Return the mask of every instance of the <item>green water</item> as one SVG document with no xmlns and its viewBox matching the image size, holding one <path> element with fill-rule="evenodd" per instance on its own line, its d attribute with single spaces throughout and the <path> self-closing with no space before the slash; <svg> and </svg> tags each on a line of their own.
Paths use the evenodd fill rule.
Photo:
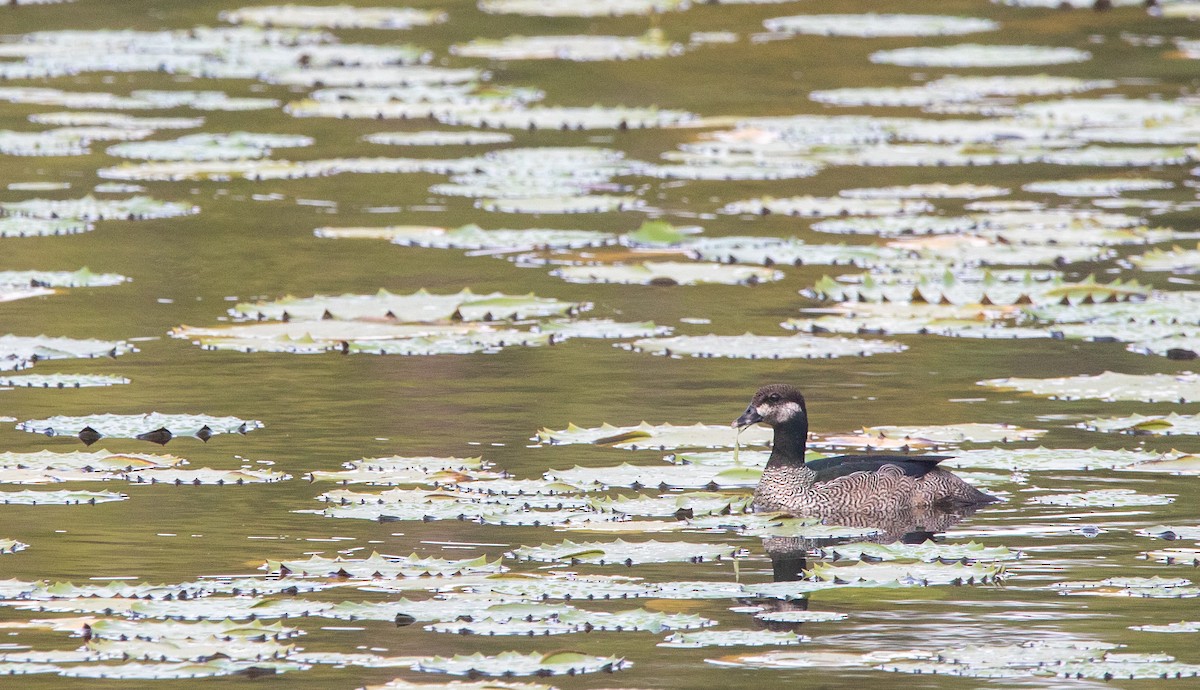
<svg viewBox="0 0 1200 690">
<path fill-rule="evenodd" d="M 975 381 L 994 377 L 1180 371 L 1187 364 L 1129 353 L 1118 343 L 894 337 L 911 347 L 905 354 L 823 360 L 670 359 L 626 352 L 603 340 L 576 340 L 549 348 L 511 348 L 497 354 L 433 357 L 246 354 L 207 351 L 165 335 L 175 325 L 214 325 L 232 301 L 323 293 L 427 290 L 526 293 L 594 303 L 593 316 L 676 325 L 680 333 L 781 334 L 777 324 L 812 303 L 796 295 L 831 268 L 787 267 L 784 281 L 752 287 L 575 285 L 495 258 L 312 237 L 314 227 L 397 224 L 570 227 L 625 232 L 646 218 L 637 212 L 539 218 L 483 213 L 466 198 L 431 199 L 427 188 L 444 177 L 421 175 L 342 175 L 305 181 L 145 182 L 148 195 L 199 205 L 199 215 L 177 219 L 97 223 L 96 231 L 78 236 L 0 240 L 0 270 L 94 270 L 130 276 L 126 285 L 0 304 L 0 333 L 136 340 L 141 352 L 119 358 L 45 363 L 37 370 L 123 375 L 128 386 L 62 391 L 0 390 L 0 414 L 23 420 L 62 414 L 169 412 L 232 415 L 264 421 L 265 429 L 243 436 L 175 440 L 166 448 L 198 467 L 237 468 L 240 457 L 270 461 L 297 480 L 254 486 L 80 486 L 128 492 L 129 501 L 94 506 L 0 507 L 0 536 L 31 544 L 23 553 L 0 556 L 0 578 L 77 582 L 122 575 L 157 584 L 227 573 L 253 574 L 262 561 L 356 548 L 457 558 L 502 554 L 508 547 L 587 536 L 544 528 L 490 527 L 467 522 L 377 523 L 300 514 L 323 488 L 299 477 L 366 456 L 480 454 L 519 477 L 536 477 L 549 468 L 657 461 L 662 453 L 579 446 L 529 447 L 537 428 L 639 423 L 729 423 L 759 384 L 786 380 L 806 391 L 814 430 L 833 431 L 885 424 L 1000 422 L 1052 430 L 1040 443 L 1060 447 L 1132 448 L 1143 440 L 1065 428 L 1078 419 L 1139 413 L 1199 412 L 1197 405 L 1052 401 L 980 388 Z M 1035 74 L 1139 80 L 1120 91 L 1173 97 L 1196 86 L 1196 63 L 1122 41 L 1121 32 L 1197 37 L 1196 23 L 1158 21 L 1130 8 L 1107 13 L 1020 10 L 967 1 L 903 3 L 903 10 L 992 17 L 1004 24 L 1000 33 L 932 39 L 799 38 L 749 45 L 764 18 L 804 12 L 854 12 L 884 9 L 876 2 L 815 2 L 760 6 L 701 6 L 656 18 L 546 19 L 482 15 L 468 2 L 446 0 L 450 23 L 403 32 L 339 31 L 344 42 L 413 42 L 445 57 L 448 45 L 475 37 L 552 33 L 640 34 L 653 24 L 678 41 L 695 31 L 734 30 L 743 40 L 660 60 L 590 63 L 519 61 L 491 66 L 496 83 L 541 87 L 552 105 L 656 105 L 710 116 L 821 113 L 915 114 L 913 109 L 830 109 L 806 99 L 810 90 L 843 86 L 908 85 L 913 69 L 869 64 L 866 54 L 884 48 L 976 41 L 1074 46 L 1094 51 L 1091 62 L 1041 68 L 958 71 L 967 74 Z M 1082 636 L 1200 663 L 1193 636 L 1132 633 L 1127 626 L 1195 618 L 1189 601 L 1059 596 L 1050 583 L 1125 575 L 1191 577 L 1194 569 L 1139 559 L 1136 554 L 1165 544 L 1132 534 L 1138 528 L 1195 521 L 1195 477 L 1074 471 L 1045 473 L 1009 490 L 1126 488 L 1178 496 L 1173 505 L 1106 511 L 1073 520 L 1109 530 L 1094 539 L 1077 536 L 980 538 L 1027 552 L 999 586 L 851 590 L 813 595 L 811 609 L 850 613 L 846 621 L 800 627 L 813 648 L 858 652 Z M 439 635 L 411 626 L 298 619 L 306 651 L 377 651 L 389 655 L 569 649 L 626 656 L 636 664 L 618 675 L 552 679 L 559 687 L 734 687 L 752 683 L 807 688 L 857 688 L 877 681 L 932 688 L 1101 686 L 1099 681 L 958 679 L 830 669 L 745 671 L 708 666 L 703 660 L 748 649 L 661 650 L 651 633 L 595 633 L 538 639 Z M 828 168 L 814 178 L 791 181 L 669 184 L 636 179 L 667 220 L 685 223 L 682 212 L 709 213 L 727 201 L 761 195 L 833 195 L 845 187 L 964 181 L 1013 187 L 1032 180 L 1108 174 L 1100 169 L 1024 165 L 988 168 Z M 237 3 L 79 0 L 76 4 L 0 9 L 0 32 L 108 28 L 160 29 L 217 24 L 216 13 Z M 295 159 L 411 154 L 360 142 L 368 132 L 439 128 L 432 121 L 298 119 L 270 110 L 245 113 L 207 112 L 204 130 L 308 133 L 317 144 L 278 156 Z M 100 181 L 95 170 L 116 163 L 98 143 L 89 157 L 0 158 L 0 201 L 46 194 L 2 191 L 9 182 L 70 181 L 72 190 L 48 194 L 76 198 Z M 302 95 L 285 87 L 135 73 L 94 74 L 18 83 L 83 91 L 190 88 L 292 100 Z M 691 129 L 624 132 L 517 132 L 513 146 L 602 145 L 648 161 L 697 136 Z M 218 679 L 199 682 L 226 687 L 346 688 L 393 679 L 435 680 L 408 670 L 318 667 L 272 680 Z M 793 235 L 820 242 L 803 219 L 721 216 L 701 221 L 707 235 Z M 1024 525 L 1064 511 L 1013 501 L 978 513 L 957 529 Z M 734 567 L 727 562 L 640 567 L 627 573 L 660 580 L 733 580 Z M 75 450 L 78 441 L 25 434 L 2 424 L 0 451 Z M 733 541 L 752 552 L 739 566 L 744 581 L 770 580 L 770 563 L 752 537 L 679 537 Z M 0 642 L 66 650 L 78 643 L 63 633 L 0 630 Z M 704 600 L 683 605 L 730 628 L 754 625 L 747 615 L 727 611 L 732 601 Z M 0 129 L 31 129 L 27 115 L 61 108 L 0 103 Z M 0 681 L 2 686 L 38 688 L 81 686 L 97 682 L 33 675 Z M 1149 449 L 1200 451 L 1195 437 L 1144 440 Z M 1181 230 L 1200 230 L 1195 213 L 1154 218 Z M 96 448 L 149 453 L 143 442 L 105 439 Z M 193 682 L 101 681 L 103 687 L 193 686 Z M 366 209 L 444 203 L 445 210 L 372 213 Z M 1187 178 L 1187 165 L 1147 172 L 1178 183 Z M 42 617 L 0 606 L 0 622 Z M 450 158 L 478 148 L 454 147 L 416 154 Z M 297 203 L 298 199 L 333 200 L 337 210 Z M 706 327 L 679 324 L 683 316 L 712 319 Z M 481 547 L 446 547 L 439 542 L 483 543 Z M 1136 276 L 1167 288 L 1163 276 Z M 953 214 L 961 201 L 936 203 Z M 452 66 L 483 62 L 446 58 Z"/>
</svg>

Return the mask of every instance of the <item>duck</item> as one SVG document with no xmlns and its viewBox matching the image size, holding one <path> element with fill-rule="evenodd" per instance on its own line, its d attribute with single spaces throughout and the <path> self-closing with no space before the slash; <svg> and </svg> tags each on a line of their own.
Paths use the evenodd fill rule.
<svg viewBox="0 0 1200 690">
<path fill-rule="evenodd" d="M 745 412 L 732 423 L 738 430 L 760 423 L 774 429 L 772 452 L 754 494 L 752 506 L 758 512 L 781 512 L 809 516 L 860 514 L 892 515 L 932 508 L 947 510 L 970 509 L 999 500 L 974 487 L 951 472 L 937 466 L 949 456 L 871 455 L 844 455 L 805 462 L 809 426 L 805 398 L 799 390 L 789 384 L 772 384 L 759 388 Z"/>
</svg>

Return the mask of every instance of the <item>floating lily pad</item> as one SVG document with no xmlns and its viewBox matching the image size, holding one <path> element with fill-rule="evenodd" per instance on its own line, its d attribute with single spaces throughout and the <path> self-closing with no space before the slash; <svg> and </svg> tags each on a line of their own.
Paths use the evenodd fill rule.
<svg viewBox="0 0 1200 690">
<path fill-rule="evenodd" d="M 713 486 L 725 488 L 755 486 L 760 476 L 759 469 L 743 468 L 702 467 L 678 465 L 636 466 L 627 463 L 614 467 L 577 467 L 567 470 L 548 470 L 546 478 L 578 486 L 598 485 L 607 487 L 611 486 L 701 488 Z"/>
<path fill-rule="evenodd" d="M 656 285 L 735 284 L 750 285 L 781 280 L 785 275 L 780 271 L 764 268 L 705 263 L 663 262 L 648 262 L 626 265 L 593 265 L 564 267 L 551 271 L 551 275 L 573 283 L 610 283 Z"/>
<path fill-rule="evenodd" d="M 20 430 L 52 436 L 63 435 L 78 436 L 88 444 L 103 437 L 135 438 L 164 444 L 174 437 L 183 436 L 193 436 L 205 440 L 215 435 L 229 433 L 243 434 L 262 427 L 262 423 L 255 420 L 245 420 L 235 417 L 216 417 L 205 415 L 178 415 L 151 413 L 138 415 L 107 414 L 77 417 L 60 416 L 23 422 L 16 427 Z"/>
<path fill-rule="evenodd" d="M 376 485 L 393 485 L 434 483 L 445 484 L 481 479 L 502 477 L 502 473 L 489 470 L 490 463 L 485 463 L 481 458 L 427 457 L 407 457 L 394 456 L 385 458 L 367 458 L 343 464 L 349 469 L 342 471 L 312 471 L 309 478 L 316 480 L 333 481 L 344 484 L 364 483 Z"/>
<path fill-rule="evenodd" d="M 817 552 L 821 557 L 835 560 L 854 559 L 870 562 L 901 560 L 899 559 L 946 563 L 961 562 L 994 562 L 1014 560 L 1021 554 L 1002 546 L 989 547 L 973 542 L 962 544 L 944 544 L 927 541 L 921 544 L 894 543 L 890 544 L 857 543 L 818 547 Z"/>
<path fill-rule="evenodd" d="M 500 40 L 476 39 L 469 42 L 451 46 L 450 51 L 454 55 L 495 60 L 531 60 L 554 59 L 577 61 L 591 61 L 659 58 L 682 54 L 684 46 L 666 40 L 660 32 L 652 31 L 640 37 L 583 35 L 529 36 L 510 36 Z"/>
<path fill-rule="evenodd" d="M 1200 245 L 1195 249 L 1186 249 L 1176 246 L 1166 250 L 1156 248 L 1137 256 L 1130 257 L 1129 261 L 1141 270 L 1148 271 L 1169 271 L 1175 273 L 1193 273 L 1200 272 Z"/>
<path fill-rule="evenodd" d="M 147 470 L 129 473 L 125 477 L 132 483 L 145 483 L 154 484 L 163 483 L 179 485 L 237 485 L 267 483 L 272 483 L 291 479 L 291 475 L 276 470 L 257 470 L 244 468 L 236 470 L 218 470 L 207 468 L 197 469 L 163 469 Z"/>
<path fill-rule="evenodd" d="M 953 457 L 945 461 L 946 466 L 982 468 L 1024 472 L 1033 471 L 1063 471 L 1105 469 L 1122 469 L 1146 463 L 1151 463 L 1171 457 L 1156 452 L 1132 450 L 1080 449 L 1065 449 L 1039 447 L 1019 449 L 997 448 L 957 451 Z"/>
<path fill-rule="evenodd" d="M 728 426 L 696 424 L 689 426 L 678 426 L 670 424 L 652 425 L 644 422 L 636 426 L 618 427 L 606 424 L 599 427 L 585 428 L 570 424 L 563 430 L 540 429 L 534 439 L 541 443 L 550 445 L 569 444 L 592 444 L 632 449 L 647 448 L 661 450 L 680 448 L 732 448 L 739 438 L 742 445 L 765 445 L 772 439 L 772 431 L 759 427 L 753 427 L 743 430 L 739 436 Z"/>
<path fill-rule="evenodd" d="M 1150 402 L 1192 402 L 1200 399 L 1200 375 L 1189 372 L 1181 372 L 1177 374 L 1123 374 L 1109 371 L 1095 376 L 1079 376 L 1041 379 L 1019 378 L 1005 378 L 980 381 L 979 385 L 1000 389 L 1021 391 L 1063 400 L 1097 399 L 1109 402 L 1123 400 Z"/>
<path fill-rule="evenodd" d="M 738 646 L 787 646 L 799 644 L 810 640 L 805 636 L 785 631 L 776 632 L 765 630 L 719 630 L 715 631 L 675 632 L 668 636 L 657 646 L 675 648 L 692 648 Z"/>
<path fill-rule="evenodd" d="M 15 540 L 7 539 L 0 539 L 0 555 L 7 554 L 11 554 L 28 548 L 29 545 Z"/>
<path fill-rule="evenodd" d="M 682 513 L 691 516 L 718 514 L 740 513 L 749 508 L 749 499 L 743 496 L 731 496 L 723 494 L 702 492 L 688 492 L 679 494 L 664 494 L 655 497 L 640 495 L 634 497 L 622 496 L 594 499 L 591 505 L 598 510 L 644 516 L 674 516 Z"/>
<path fill-rule="evenodd" d="M 82 358 L 113 357 L 137 351 L 132 345 L 123 341 L 106 341 L 91 339 L 78 339 L 40 336 L 34 337 L 5 335 L 0 337 L 0 370 L 4 370 L 2 364 L 6 361 L 22 363 L 44 360 Z"/>
<path fill-rule="evenodd" d="M 483 556 L 475 559 L 449 560 L 432 557 L 419 557 L 415 554 L 407 557 L 385 556 L 375 553 L 364 559 L 336 557 L 331 559 L 315 555 L 303 561 L 268 561 L 263 568 L 270 574 L 304 577 L 339 577 L 360 579 L 407 577 L 449 576 L 453 575 L 502 572 L 504 568 L 499 559 L 492 561 Z"/>
<path fill-rule="evenodd" d="M 910 564 L 894 563 L 884 564 L 862 563 L 846 566 L 837 566 L 821 563 L 805 571 L 806 578 L 811 580 L 841 583 L 862 583 L 876 585 L 923 586 L 946 584 L 964 585 L 989 583 L 1003 577 L 1003 567 L 996 564 L 986 563 L 965 564 L 917 563 Z"/>
<path fill-rule="evenodd" d="M 713 544 L 695 544 L 683 542 L 627 542 L 619 539 L 613 542 L 590 542 L 578 543 L 567 540 L 555 545 L 545 544 L 535 547 L 522 546 L 512 551 L 512 556 L 519 559 L 550 562 L 587 563 L 602 565 L 622 564 L 629 565 L 649 563 L 690 562 L 696 563 L 707 560 L 718 560 L 735 555 L 738 550 L 736 546 Z"/>
<path fill-rule="evenodd" d="M 427 683 L 410 682 L 402 679 L 396 679 L 380 685 L 371 685 L 365 686 L 364 690 L 556 690 L 554 687 L 542 684 L 493 681 L 458 681 Z"/>
<path fill-rule="evenodd" d="M 527 16 L 568 17 L 601 17 L 631 15 L 645 15 L 675 10 L 687 9 L 690 3 L 686 0 L 599 0 L 582 4 L 568 0 L 480 0 L 477 5 L 481 11 L 491 14 L 515 14 Z"/>
<path fill-rule="evenodd" d="M 497 293 L 477 295 L 466 289 L 456 294 L 436 295 L 423 290 L 407 295 L 396 295 L 383 289 L 373 295 L 318 296 L 309 298 L 288 297 L 277 301 L 238 304 L 229 313 L 240 318 L 284 320 L 322 320 L 390 319 L 396 322 L 423 323 L 454 320 L 469 321 L 493 321 L 570 315 L 585 308 L 585 304 L 538 297 L 531 294 L 522 296 Z"/>
<path fill-rule="evenodd" d="M 149 197 L 137 196 L 122 200 L 102 200 L 87 196 L 80 199 L 66 200 L 35 199 L 18 202 L 0 202 L 0 209 L 12 216 L 35 218 L 51 220 L 63 218 L 85 220 L 124 219 L 128 220 L 178 217 L 198 213 L 199 209 L 191 205 L 160 201 Z"/>
<path fill-rule="evenodd" d="M 33 374 L 31 375 L 9 376 L 0 376 L 0 386 L 39 388 L 69 388 L 102 387 L 131 383 L 129 379 L 117 376 L 99 375 L 60 374 L 41 375 Z"/>
<path fill-rule="evenodd" d="M 932 198 L 975 199 L 984 197 L 1005 195 L 1009 193 L 1008 189 L 990 185 L 980 185 L 968 183 L 955 184 L 934 183 L 930 184 L 915 184 L 886 187 L 866 187 L 841 190 L 838 195 L 849 198 L 893 199 Z"/>
<path fill-rule="evenodd" d="M 597 600 L 651 597 L 661 593 L 661 588 L 656 584 L 641 582 L 639 578 L 620 576 L 563 574 L 540 575 L 523 573 L 519 574 L 510 573 L 488 577 L 485 581 L 464 585 L 465 590 L 481 594 L 516 597 L 538 600 L 557 599 L 570 600 L 574 599 Z"/>
<path fill-rule="evenodd" d="M 449 249 L 519 251 L 553 248 L 571 249 L 602 246 L 616 241 L 614 235 L 597 231 L 541 229 L 507 230 L 484 230 L 472 224 L 453 229 L 419 226 L 396 226 L 380 228 L 320 228 L 313 232 L 317 237 L 334 238 L 359 238 L 386 239 L 397 245 Z"/>
<path fill-rule="evenodd" d="M 1166 505 L 1174 502 L 1175 498 L 1169 495 L 1142 494 L 1130 489 L 1106 489 L 1066 494 L 1043 495 L 1031 497 L 1028 502 L 1038 504 L 1071 507 L 1129 507 L 1159 505 Z"/>
<path fill-rule="evenodd" d="M 110 664 L 94 665 L 73 665 L 59 669 L 59 674 L 66 677 L 101 679 L 140 680 L 190 679 L 238 675 L 275 674 L 308 669 L 305 665 L 277 660 L 240 660 L 218 659 L 204 662 L 132 662 L 115 665 Z"/>
<path fill-rule="evenodd" d="M 831 36 L 874 37 L 927 36 L 957 35 L 996 30 L 1000 27 L 995 21 L 979 18 L 933 15 L 889 14 L 832 14 L 828 15 L 800 15 L 768 19 L 763 22 L 766 29 L 775 32 Z"/>
<path fill-rule="evenodd" d="M 1136 533 L 1142 536 L 1150 536 L 1170 540 L 1194 540 L 1200 542 L 1200 526 L 1165 526 L 1161 525 L 1140 530 Z"/>
<path fill-rule="evenodd" d="M 1189 633 L 1200 632 L 1200 621 L 1181 621 L 1176 623 L 1164 624 L 1150 624 L 1134 626 L 1130 626 L 1130 629 L 1145 632 L 1168 633 Z"/>
<path fill-rule="evenodd" d="M 300 135 L 263 134 L 244 132 L 235 132 L 226 134 L 194 134 L 167 141 L 150 141 L 119 144 L 108 148 L 106 152 L 114 156 L 144 160 L 188 160 L 195 161 L 218 160 L 235 160 L 266 157 L 276 148 L 298 147 L 309 146 L 313 142 L 312 138 Z"/>
<path fill-rule="evenodd" d="M 355 7 L 348 5 L 320 6 L 296 5 L 270 5 L 243 8 L 220 12 L 221 20 L 235 24 L 246 24 L 262 26 L 286 26 L 304 28 L 404 29 L 441 23 L 447 20 L 446 12 L 438 10 L 422 10 L 407 8 L 369 7 Z"/>
<path fill-rule="evenodd" d="M 730 668 L 789 670 L 798 669 L 821 668 L 856 668 L 867 669 L 877 667 L 879 664 L 900 659 L 920 658 L 925 655 L 919 652 L 877 651 L 863 654 L 853 652 L 821 651 L 805 652 L 786 650 L 776 650 L 767 652 L 732 655 L 717 658 L 705 659 L 707 663 Z"/>
<path fill-rule="evenodd" d="M 475 131 L 445 131 L 395 132 L 382 132 L 366 135 L 363 140 L 371 143 L 398 146 L 471 146 L 510 143 L 514 138 L 512 134 L 501 132 Z"/>
<path fill-rule="evenodd" d="M 20 217 L 0 218 L 0 238 L 27 237 L 38 237 L 77 234 L 91 231 L 94 227 L 88 222 L 72 218 L 60 219 L 44 219 Z"/>
<path fill-rule="evenodd" d="M 1200 548 L 1188 547 L 1179 547 L 1147 551 L 1143 555 L 1147 558 L 1169 564 L 1181 564 L 1200 565 Z"/>
<path fill-rule="evenodd" d="M 966 423 L 964 424 L 912 426 L 882 426 L 864 427 L 863 433 L 890 438 L 918 439 L 939 444 L 951 444 L 997 442 L 1026 441 L 1035 440 L 1045 434 L 1047 430 L 1035 429 L 1026 429 L 1007 424 Z"/>
<path fill-rule="evenodd" d="M 571 651 L 560 651 L 547 654 L 533 653 L 504 652 L 496 656 L 485 656 L 479 653 L 445 658 L 437 656 L 425 658 L 413 665 L 413 670 L 454 675 L 485 676 L 552 675 L 611 672 L 629 668 L 633 663 L 619 657 L 599 657 Z"/>
<path fill-rule="evenodd" d="M 1090 179 L 1050 181 L 1029 183 L 1022 186 L 1023 191 L 1038 193 L 1048 193 L 1062 196 L 1103 197 L 1116 196 L 1127 191 L 1139 191 L 1169 189 L 1175 187 L 1170 181 L 1146 178 L 1112 178 L 1110 179 Z"/>
<path fill-rule="evenodd" d="M 824 611 L 796 610 L 785 610 L 781 611 L 766 611 L 755 614 L 756 619 L 769 622 L 790 623 L 806 623 L 839 621 L 848 618 L 848 614 Z"/>
<path fill-rule="evenodd" d="M 720 210 L 724 213 L 765 215 L 772 214 L 794 216 L 816 217 L 850 215 L 892 216 L 899 215 L 925 213 L 933 210 L 933 205 L 921 200 L 894 198 L 874 198 L 820 197 L 803 196 L 790 198 L 778 199 L 767 197 L 729 203 Z"/>
<path fill-rule="evenodd" d="M 645 129 L 684 124 L 696 119 L 695 115 L 686 111 L 651 108 L 630 108 L 597 106 L 587 107 L 553 107 L 548 106 L 505 110 L 487 110 L 438 113 L 436 120 L 448 125 L 504 129 L 539 130 Z"/>
<path fill-rule="evenodd" d="M 893 248 L 869 245 L 821 244 L 810 244 L 794 239 L 783 240 L 775 238 L 737 237 L 699 239 L 687 244 L 687 249 L 694 258 L 725 263 L 744 263 L 770 266 L 777 265 L 853 265 L 863 267 L 881 266 L 913 257 L 912 253 Z"/>
<path fill-rule="evenodd" d="M 1174 412 L 1167 415 L 1144 415 L 1136 414 L 1126 417 L 1092 419 L 1077 425 L 1081 428 L 1104 433 L 1118 433 L 1134 435 L 1200 435 L 1200 415 L 1181 415 Z"/>
<path fill-rule="evenodd" d="M 1007 67 L 1061 64 L 1083 62 L 1091 59 L 1091 53 L 1074 48 L 1019 45 L 996 45 L 961 44 L 951 46 L 935 47 L 907 48 L 871 53 L 870 60 L 875 63 L 913 67 Z"/>
<path fill-rule="evenodd" d="M 1060 594 L 1071 596 L 1133 597 L 1150 598 L 1192 598 L 1200 596 L 1200 589 L 1191 586 L 1191 582 L 1183 578 L 1165 578 L 1155 577 L 1118 577 L 1097 581 L 1074 581 L 1057 583 L 1053 586 L 1060 590 Z"/>
<path fill-rule="evenodd" d="M 903 352 L 908 347 L 902 344 L 888 341 L 800 335 L 788 336 L 761 336 L 748 333 L 740 336 L 676 336 L 669 338 L 655 338 L 639 339 L 621 347 L 637 352 L 644 352 L 678 358 L 683 356 L 702 357 L 722 357 L 742 359 L 789 359 L 793 358 L 810 359 L 850 356 L 870 356 L 876 354 Z"/>
<path fill-rule="evenodd" d="M 490 199 L 481 199 L 477 205 L 483 210 L 491 212 L 541 214 L 590 214 L 634 210 L 641 208 L 645 202 L 633 196 L 590 194 L 582 196 L 534 196 L 518 198 Z"/>
<path fill-rule="evenodd" d="M 91 504 L 127 500 L 129 495 L 106 491 L 97 492 L 87 491 L 45 491 L 25 490 L 12 492 L 0 492 L 0 504 L 15 505 L 68 505 Z"/>
</svg>

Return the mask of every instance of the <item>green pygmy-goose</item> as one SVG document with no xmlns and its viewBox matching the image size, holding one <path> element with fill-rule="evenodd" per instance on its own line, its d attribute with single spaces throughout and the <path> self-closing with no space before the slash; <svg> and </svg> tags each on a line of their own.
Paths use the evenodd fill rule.
<svg viewBox="0 0 1200 690">
<path fill-rule="evenodd" d="M 887 513 L 931 506 L 950 508 L 980 505 L 998 500 L 980 491 L 952 473 L 937 466 L 946 456 L 847 455 L 805 462 L 808 422 L 805 400 L 799 390 L 787 384 L 771 384 L 758 390 L 745 412 L 733 423 L 738 429 L 760 422 L 774 429 L 773 449 L 754 496 L 754 509 L 761 511 L 778 511 L 819 516 L 826 513 Z"/>
</svg>

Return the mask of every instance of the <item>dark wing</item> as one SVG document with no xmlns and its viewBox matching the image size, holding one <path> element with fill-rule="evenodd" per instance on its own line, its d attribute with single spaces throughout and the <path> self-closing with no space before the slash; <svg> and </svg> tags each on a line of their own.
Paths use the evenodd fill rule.
<svg viewBox="0 0 1200 690">
<path fill-rule="evenodd" d="M 941 462 L 952 456 L 864 455 L 847 455 L 825 458 L 808 462 L 807 466 L 817 473 L 815 482 L 823 482 L 858 472 L 875 472 L 885 465 L 892 465 L 902 470 L 905 475 L 918 478 L 928 474 Z"/>
</svg>

